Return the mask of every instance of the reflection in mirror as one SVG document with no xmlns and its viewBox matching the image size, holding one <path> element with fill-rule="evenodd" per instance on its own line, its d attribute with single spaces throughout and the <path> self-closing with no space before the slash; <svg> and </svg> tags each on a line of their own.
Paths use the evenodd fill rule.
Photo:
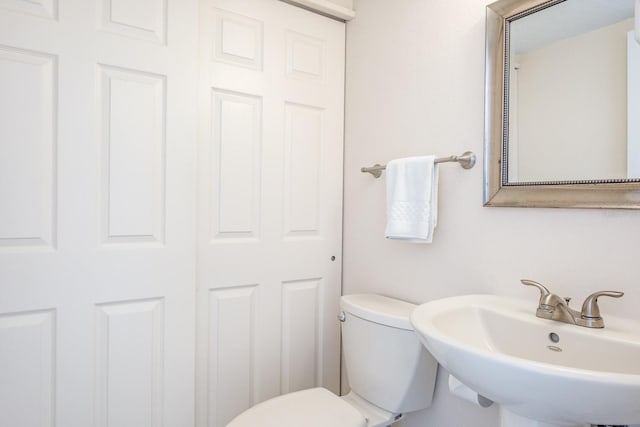
<svg viewBox="0 0 640 427">
<path fill-rule="evenodd" d="M 634 19 L 634 0 L 568 0 L 512 20 L 508 27 L 509 46 L 508 81 L 508 160 L 506 164 L 508 183 L 602 180 L 622 180 L 640 177 L 640 139 L 634 136 L 632 111 L 627 104 L 628 90 L 640 76 L 640 62 L 633 62 L 636 56 L 640 58 L 640 47 L 633 38 Z M 639 112 L 635 112 L 636 122 L 640 122 Z"/>
</svg>

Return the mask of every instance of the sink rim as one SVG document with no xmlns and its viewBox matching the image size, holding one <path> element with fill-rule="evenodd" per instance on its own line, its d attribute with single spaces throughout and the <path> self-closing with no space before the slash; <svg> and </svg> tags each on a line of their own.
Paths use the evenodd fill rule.
<svg viewBox="0 0 640 427">
<path fill-rule="evenodd" d="M 604 340 L 640 347 L 640 333 L 636 332 L 637 339 L 633 339 L 632 331 L 640 331 L 640 322 L 628 319 L 605 315 L 605 329 L 587 328 L 536 317 L 535 312 L 536 303 L 515 297 L 486 294 L 472 294 L 444 298 L 427 302 L 416 307 L 411 316 L 411 322 L 424 344 L 429 348 L 423 338 L 435 340 L 484 358 L 488 358 L 515 366 L 547 374 L 553 373 L 560 376 L 571 377 L 590 377 L 595 380 L 606 378 L 607 382 L 615 382 L 619 384 L 640 385 L 640 373 L 627 373 L 588 369 L 556 364 L 512 355 L 498 350 L 493 351 L 488 348 L 482 348 L 465 342 L 457 337 L 453 338 L 445 333 L 433 322 L 439 315 L 451 310 L 468 308 L 491 311 L 526 322 L 546 326 L 554 332 L 592 337 L 597 334 Z M 510 303 L 507 308 L 504 303 Z M 515 307 L 520 311 L 513 311 Z"/>
</svg>

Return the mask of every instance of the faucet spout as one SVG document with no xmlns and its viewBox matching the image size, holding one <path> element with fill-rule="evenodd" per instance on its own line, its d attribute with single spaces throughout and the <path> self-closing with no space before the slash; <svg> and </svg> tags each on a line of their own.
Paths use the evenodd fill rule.
<svg viewBox="0 0 640 427">
<path fill-rule="evenodd" d="M 573 324 L 577 324 L 576 319 L 580 317 L 580 313 L 570 308 L 567 303 L 566 299 L 562 298 L 555 294 L 549 292 L 549 294 L 541 296 L 538 308 L 537 308 L 536 313 L 537 317 Z"/>
<path fill-rule="evenodd" d="M 551 292 L 543 285 L 532 280 L 522 279 L 521 282 L 524 285 L 536 287 L 540 291 L 540 295 L 538 307 L 536 311 L 536 316 L 542 318 L 554 320 L 575 324 L 575 319 L 574 314 L 567 305 L 566 300 Z"/>
<path fill-rule="evenodd" d="M 580 312 L 577 311 L 568 307 L 564 301 L 559 301 L 556 305 L 552 315 L 551 319 L 571 324 L 578 324 L 577 318 L 578 320 L 580 317 Z"/>
</svg>

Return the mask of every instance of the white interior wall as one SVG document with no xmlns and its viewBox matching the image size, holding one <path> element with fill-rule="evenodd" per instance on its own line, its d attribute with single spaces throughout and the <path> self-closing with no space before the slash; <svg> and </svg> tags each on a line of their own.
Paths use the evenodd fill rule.
<svg viewBox="0 0 640 427">
<path fill-rule="evenodd" d="M 537 279 L 559 294 L 573 297 L 576 306 L 591 292 L 603 289 L 617 289 L 627 293 L 622 299 L 601 299 L 602 314 L 612 313 L 640 320 L 640 290 L 637 283 L 637 249 L 640 236 L 640 211 L 491 208 L 482 207 L 484 99 L 484 28 L 486 0 L 405 0 L 392 4 L 385 0 L 359 1 L 357 18 L 347 24 L 347 60 L 345 152 L 344 293 L 376 292 L 418 303 L 442 297 L 472 293 L 490 293 L 516 296 L 530 299 L 533 317 L 538 297 L 535 290 L 519 284 L 521 278 Z M 384 240 L 385 204 L 385 176 L 377 180 L 360 172 L 360 168 L 400 157 L 433 153 L 442 156 L 461 153 L 472 149 L 478 156 L 478 164 L 472 170 L 464 170 L 455 164 L 445 164 L 440 168 L 439 219 L 433 242 L 430 246 Z M 453 427 L 460 426 L 495 427 L 498 421 L 496 408 L 481 409 L 450 396 L 446 387 L 446 377 L 441 370 L 432 407 L 419 413 L 411 414 L 401 423 L 402 427 Z"/>
</svg>

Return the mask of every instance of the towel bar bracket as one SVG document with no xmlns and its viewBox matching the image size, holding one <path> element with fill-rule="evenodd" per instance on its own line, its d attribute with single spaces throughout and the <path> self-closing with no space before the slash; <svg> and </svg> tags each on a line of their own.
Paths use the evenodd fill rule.
<svg viewBox="0 0 640 427">
<path fill-rule="evenodd" d="M 470 169 L 474 167 L 476 162 L 476 155 L 472 152 L 468 151 L 459 156 L 452 155 L 448 157 L 438 158 L 435 159 L 435 163 L 458 162 L 462 168 L 466 169 Z M 366 173 L 370 173 L 376 178 L 380 178 L 382 174 L 382 170 L 386 170 L 386 165 L 375 164 L 374 166 L 370 167 L 362 167 L 360 172 Z"/>
<path fill-rule="evenodd" d="M 369 173 L 373 175 L 376 178 L 380 178 L 382 174 L 382 169 L 383 171 L 386 167 L 385 165 L 375 164 L 374 166 L 370 167 L 363 167 L 361 168 L 361 172 L 365 173 Z"/>
</svg>

